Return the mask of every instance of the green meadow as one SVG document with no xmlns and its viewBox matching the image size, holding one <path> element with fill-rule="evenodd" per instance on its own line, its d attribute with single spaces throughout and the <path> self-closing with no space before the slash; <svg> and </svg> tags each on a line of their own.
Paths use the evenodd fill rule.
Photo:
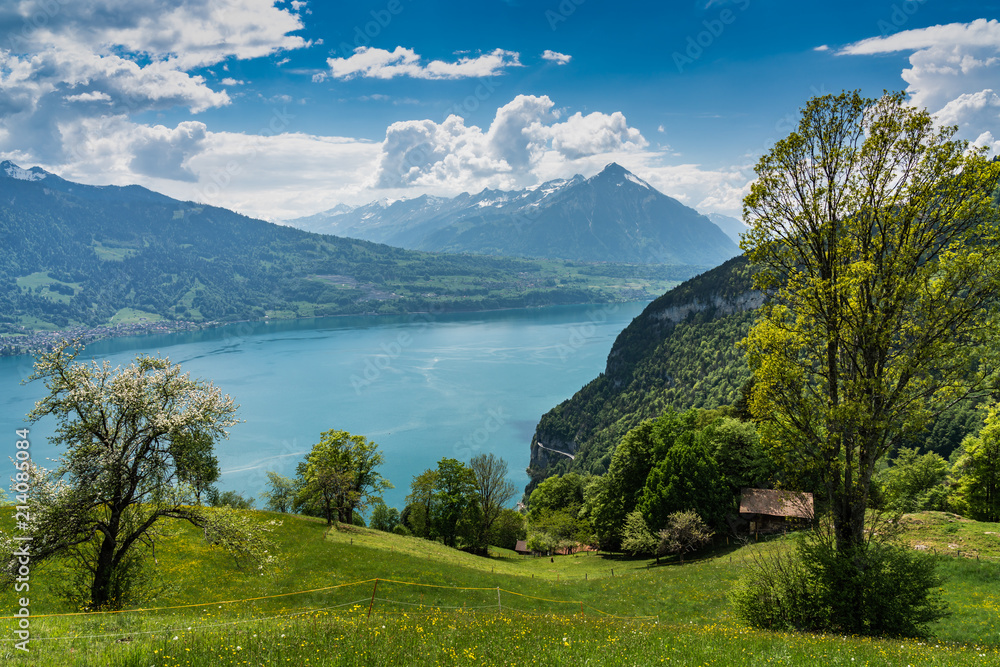
<svg viewBox="0 0 1000 667">
<path fill-rule="evenodd" d="M 58 592 L 68 579 L 66 563 L 44 563 L 30 573 L 30 652 L 15 649 L 17 620 L 11 618 L 23 593 L 4 591 L 0 662 L 5 665 L 96 665 L 149 667 L 155 665 L 692 665 L 1000 665 L 1000 527 L 929 514 L 910 516 L 907 537 L 925 541 L 957 535 L 977 538 L 975 554 L 927 555 L 939 561 L 952 614 L 935 627 L 932 640 L 876 639 L 830 635 L 775 633 L 742 627 L 731 617 L 725 594 L 751 558 L 751 550 L 787 548 L 790 536 L 754 544 L 719 544 L 710 552 L 685 563 L 624 558 L 616 553 L 532 558 L 497 549 L 487 559 L 449 549 L 437 543 L 360 528 L 328 529 L 323 522 L 300 516 L 256 512 L 269 527 L 278 551 L 279 565 L 264 574 L 236 571 L 225 553 L 204 543 L 200 530 L 177 524 L 156 549 L 162 592 L 133 611 L 80 615 Z M 12 511 L 5 507 L 0 525 L 9 530 Z"/>
</svg>

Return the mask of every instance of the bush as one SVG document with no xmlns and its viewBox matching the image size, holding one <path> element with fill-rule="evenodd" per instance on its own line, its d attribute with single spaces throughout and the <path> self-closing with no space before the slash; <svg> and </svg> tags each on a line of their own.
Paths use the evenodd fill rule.
<svg viewBox="0 0 1000 667">
<path fill-rule="evenodd" d="M 753 566 L 737 583 L 730 595 L 737 617 L 751 626 L 780 630 L 800 630 L 881 636 L 919 637 L 927 635 L 929 625 L 948 614 L 940 592 L 941 581 L 931 557 L 879 538 L 845 552 L 837 552 L 830 532 L 819 530 L 802 535 L 794 547 L 757 553 Z"/>
<path fill-rule="evenodd" d="M 697 550 L 711 541 L 713 533 L 694 509 L 680 512 L 674 512 L 668 516 L 666 527 L 659 531 L 660 542 L 657 551 L 657 556 L 668 554 L 680 556 L 682 560 L 685 553 Z"/>
</svg>

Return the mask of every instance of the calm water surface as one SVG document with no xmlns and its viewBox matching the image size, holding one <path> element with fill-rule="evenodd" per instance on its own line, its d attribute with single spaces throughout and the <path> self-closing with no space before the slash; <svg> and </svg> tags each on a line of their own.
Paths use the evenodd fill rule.
<svg viewBox="0 0 1000 667">
<path fill-rule="evenodd" d="M 381 473 L 396 486 L 384 495 L 388 504 L 402 508 L 411 478 L 446 456 L 466 461 L 479 452 L 491 452 L 509 462 L 511 480 L 521 488 L 526 484 L 530 441 L 539 417 L 602 372 L 614 338 L 647 304 L 628 304 L 556 307 L 470 314 L 331 318 L 238 325 L 198 332 L 100 341 L 89 346 L 82 356 L 126 365 L 140 353 L 167 356 L 194 377 L 212 381 L 239 404 L 241 423 L 231 428 L 230 438 L 215 445 L 223 475 L 218 486 L 255 496 L 264 488 L 268 469 L 289 476 L 325 429 L 343 429 L 379 442 L 386 461 Z M 31 372 L 31 357 L 0 357 L 0 409 L 7 428 L 0 436 L 0 448 L 6 468 L 2 479 L 10 478 L 16 428 L 24 428 L 23 417 L 45 392 L 41 383 L 20 384 Z M 45 466 L 60 453 L 46 441 L 54 429 L 54 421 L 47 419 L 30 426 L 33 457 Z"/>
</svg>

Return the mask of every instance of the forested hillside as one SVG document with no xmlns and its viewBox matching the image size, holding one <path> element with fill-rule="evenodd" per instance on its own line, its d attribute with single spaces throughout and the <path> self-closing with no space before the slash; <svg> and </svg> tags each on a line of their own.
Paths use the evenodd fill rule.
<svg viewBox="0 0 1000 667">
<path fill-rule="evenodd" d="M 549 475 L 571 471 L 603 474 L 607 469 L 616 442 L 642 420 L 659 416 L 668 407 L 683 409 L 691 407 L 709 408 L 736 403 L 750 374 L 735 343 L 745 335 L 753 316 L 753 310 L 762 302 L 759 294 L 751 290 L 749 268 L 742 255 L 675 288 L 650 304 L 618 337 L 610 353 L 605 372 L 567 400 L 542 417 L 532 441 L 529 473 L 533 485 Z M 574 459 L 548 450 L 572 454 Z"/>
<path fill-rule="evenodd" d="M 745 256 L 739 256 L 710 271 L 689 280 L 656 299 L 618 336 L 610 353 L 605 371 L 570 398 L 543 415 L 532 438 L 528 493 L 544 478 L 568 472 L 601 475 L 607 472 L 616 446 L 629 430 L 672 409 L 733 407 L 738 413 L 750 376 L 738 342 L 745 337 L 763 297 L 752 289 L 750 269 Z M 947 458 L 958 446 L 964 437 L 982 427 L 982 413 L 973 406 L 961 404 L 937 418 L 917 441 L 900 444 L 937 453 Z"/>
<path fill-rule="evenodd" d="M 436 310 L 477 310 L 535 305 L 594 302 L 645 296 L 645 289 L 685 276 L 683 268 L 655 267 L 656 278 L 637 281 L 616 276 L 624 267 L 607 265 L 607 276 L 601 266 L 464 255 L 460 256 L 408 251 L 373 243 L 310 233 L 242 216 L 229 210 L 174 200 L 140 187 L 95 187 L 72 183 L 40 170 L 23 170 L 7 162 L 0 166 L 0 230 L 6 251 L 0 259 L 0 332 L 106 324 L 126 318 L 151 320 L 222 321 L 361 313 L 394 313 Z"/>
</svg>

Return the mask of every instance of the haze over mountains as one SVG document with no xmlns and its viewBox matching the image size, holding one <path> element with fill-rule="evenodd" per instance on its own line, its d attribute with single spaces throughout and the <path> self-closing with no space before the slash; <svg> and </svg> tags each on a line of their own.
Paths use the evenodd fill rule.
<svg viewBox="0 0 1000 667">
<path fill-rule="evenodd" d="M 620 165 L 611 162 L 603 171 L 587 180 L 578 175 L 569 180 L 555 180 L 521 191 L 484 190 L 476 194 L 463 193 L 451 199 L 426 195 L 412 199 L 393 201 L 382 200 L 354 208 L 340 206 L 315 215 L 291 220 L 286 224 L 309 231 L 361 239 L 417 250 L 549 258 L 580 261 L 715 266 L 741 253 L 734 239 L 742 222 L 722 215 L 716 222 L 659 191 Z"/>
</svg>

